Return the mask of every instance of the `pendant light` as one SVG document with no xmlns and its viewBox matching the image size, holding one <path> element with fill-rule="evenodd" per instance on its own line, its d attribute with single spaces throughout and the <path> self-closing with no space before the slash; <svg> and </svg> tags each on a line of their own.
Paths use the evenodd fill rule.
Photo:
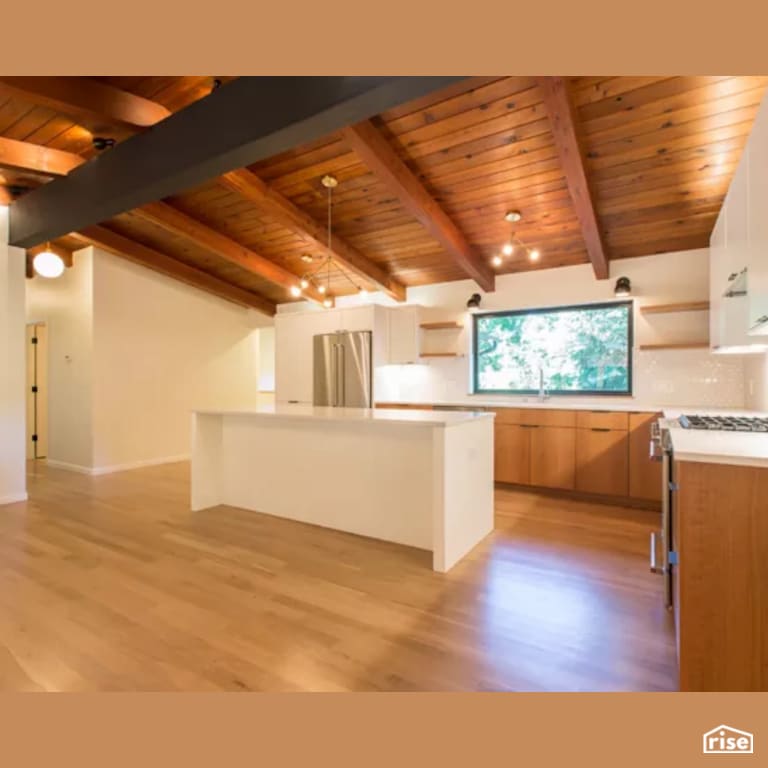
<svg viewBox="0 0 768 768">
<path fill-rule="evenodd" d="M 539 260 L 541 254 L 538 249 L 530 248 L 523 243 L 514 233 L 514 227 L 511 227 L 510 235 L 508 241 L 503 244 L 500 252 L 491 257 L 491 265 L 498 268 L 504 264 L 505 257 L 511 257 L 519 248 L 526 253 L 530 261 L 534 262 Z M 505 221 L 512 225 L 518 223 L 522 218 L 521 212 L 517 210 L 510 210 L 505 213 L 504 217 Z"/>
<path fill-rule="evenodd" d="M 52 279 L 60 277 L 63 273 L 65 267 L 63 259 L 57 254 L 50 250 L 50 244 L 47 244 L 45 250 L 35 255 L 33 259 L 33 268 L 36 273 L 42 277 Z"/>
<path fill-rule="evenodd" d="M 359 285 L 356 281 L 338 261 L 334 263 L 332 244 L 332 223 L 333 191 L 338 185 L 338 179 L 331 175 L 324 175 L 321 180 L 321 185 L 327 189 L 327 253 L 316 268 L 303 274 L 298 286 L 292 286 L 290 290 L 292 295 L 298 297 L 305 290 L 313 286 L 323 297 L 323 307 L 330 308 L 334 305 L 330 284 L 332 266 L 343 275 L 361 297 L 368 296 L 368 291 L 365 286 Z M 301 260 L 308 264 L 312 264 L 316 261 L 311 254 L 303 254 Z"/>
</svg>

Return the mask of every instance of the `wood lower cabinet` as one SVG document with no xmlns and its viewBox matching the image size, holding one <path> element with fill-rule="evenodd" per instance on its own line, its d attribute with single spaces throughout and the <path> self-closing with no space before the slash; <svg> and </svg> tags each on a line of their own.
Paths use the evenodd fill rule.
<svg viewBox="0 0 768 768">
<path fill-rule="evenodd" d="M 511 424 L 497 423 L 495 427 L 494 473 L 495 481 L 507 483 L 530 484 L 530 430 L 524 426 Z"/>
<path fill-rule="evenodd" d="M 651 438 L 651 426 L 659 418 L 661 414 L 637 413 L 629 413 L 629 490 L 628 495 L 633 498 L 661 502 L 662 462 L 650 460 L 649 449 Z"/>
<path fill-rule="evenodd" d="M 582 492 L 615 496 L 628 496 L 628 435 L 626 431 L 601 428 L 576 429 L 576 489 Z"/>
<path fill-rule="evenodd" d="M 530 430 L 530 481 L 532 485 L 551 488 L 566 489 L 574 489 L 576 484 L 576 430 L 569 427 L 554 427 L 540 426 Z"/>
</svg>

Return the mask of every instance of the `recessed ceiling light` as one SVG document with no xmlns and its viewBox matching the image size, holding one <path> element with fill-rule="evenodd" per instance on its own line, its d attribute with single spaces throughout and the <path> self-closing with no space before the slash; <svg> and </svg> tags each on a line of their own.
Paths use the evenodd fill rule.
<svg viewBox="0 0 768 768">
<path fill-rule="evenodd" d="M 508 243 L 503 246 L 502 252 L 503 250 L 504 255 L 510 256 L 512 255 L 514 251 L 514 247 L 512 243 Z"/>
<path fill-rule="evenodd" d="M 519 211 L 515 210 L 510 210 L 505 215 L 505 220 L 511 223 L 515 223 L 521 220 L 522 215 Z"/>
<path fill-rule="evenodd" d="M 497 255 L 492 258 L 491 263 L 492 261 L 492 265 L 497 267 L 501 265 L 503 261 L 501 257 L 502 256 Z"/>
<path fill-rule="evenodd" d="M 532 261 L 536 261 L 538 260 L 540 256 L 540 252 L 535 249 L 530 251 L 529 256 L 530 260 Z"/>
</svg>

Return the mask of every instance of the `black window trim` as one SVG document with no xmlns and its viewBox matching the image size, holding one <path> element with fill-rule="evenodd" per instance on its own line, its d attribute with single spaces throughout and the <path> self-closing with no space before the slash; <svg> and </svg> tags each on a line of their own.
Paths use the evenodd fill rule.
<svg viewBox="0 0 768 768">
<path fill-rule="evenodd" d="M 542 314 L 561 311 L 609 308 L 620 306 L 628 306 L 628 375 L 629 389 L 624 391 L 588 390 L 546 390 L 547 395 L 568 396 L 632 397 L 634 389 L 633 360 L 634 354 L 634 299 L 620 300 L 556 306 L 474 313 L 472 324 L 472 395 L 492 394 L 523 395 L 538 394 L 538 389 L 479 389 L 479 383 L 477 353 L 477 325 L 480 318 L 499 316 Z"/>
</svg>

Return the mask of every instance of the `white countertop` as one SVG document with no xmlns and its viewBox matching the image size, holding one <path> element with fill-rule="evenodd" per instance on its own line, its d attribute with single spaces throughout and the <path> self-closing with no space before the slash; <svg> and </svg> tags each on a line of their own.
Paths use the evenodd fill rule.
<svg viewBox="0 0 768 768">
<path fill-rule="evenodd" d="M 475 399 L 460 401 L 437 401 L 421 402 L 398 400 L 391 401 L 377 400 L 377 405 L 442 406 L 488 408 L 554 409 L 569 410 L 638 412 L 661 412 L 664 407 L 631 402 L 624 399 L 614 402 L 607 402 L 603 400 L 597 402 L 580 400 L 572 401 L 565 398 L 554 398 L 539 402 L 534 395 L 529 399 L 496 401 L 484 399 Z"/>
<path fill-rule="evenodd" d="M 210 410 L 195 410 L 194 414 L 222 416 L 241 416 L 259 418 L 301 420 L 318 420 L 349 423 L 388 423 L 416 425 L 431 427 L 445 427 L 454 426 L 481 419 L 494 419 L 494 414 L 489 412 L 459 411 L 455 412 L 385 409 L 339 408 L 294 404 L 262 405 L 254 409 Z"/>
<path fill-rule="evenodd" d="M 675 460 L 697 462 L 762 467 L 768 468 L 768 434 L 762 433 L 697 430 L 672 427 L 670 433 Z M 728 415 L 767 418 L 768 413 L 742 410 L 693 408 L 689 409 L 664 409 L 664 417 L 672 419 L 678 418 L 683 413 L 690 415 Z"/>
</svg>

